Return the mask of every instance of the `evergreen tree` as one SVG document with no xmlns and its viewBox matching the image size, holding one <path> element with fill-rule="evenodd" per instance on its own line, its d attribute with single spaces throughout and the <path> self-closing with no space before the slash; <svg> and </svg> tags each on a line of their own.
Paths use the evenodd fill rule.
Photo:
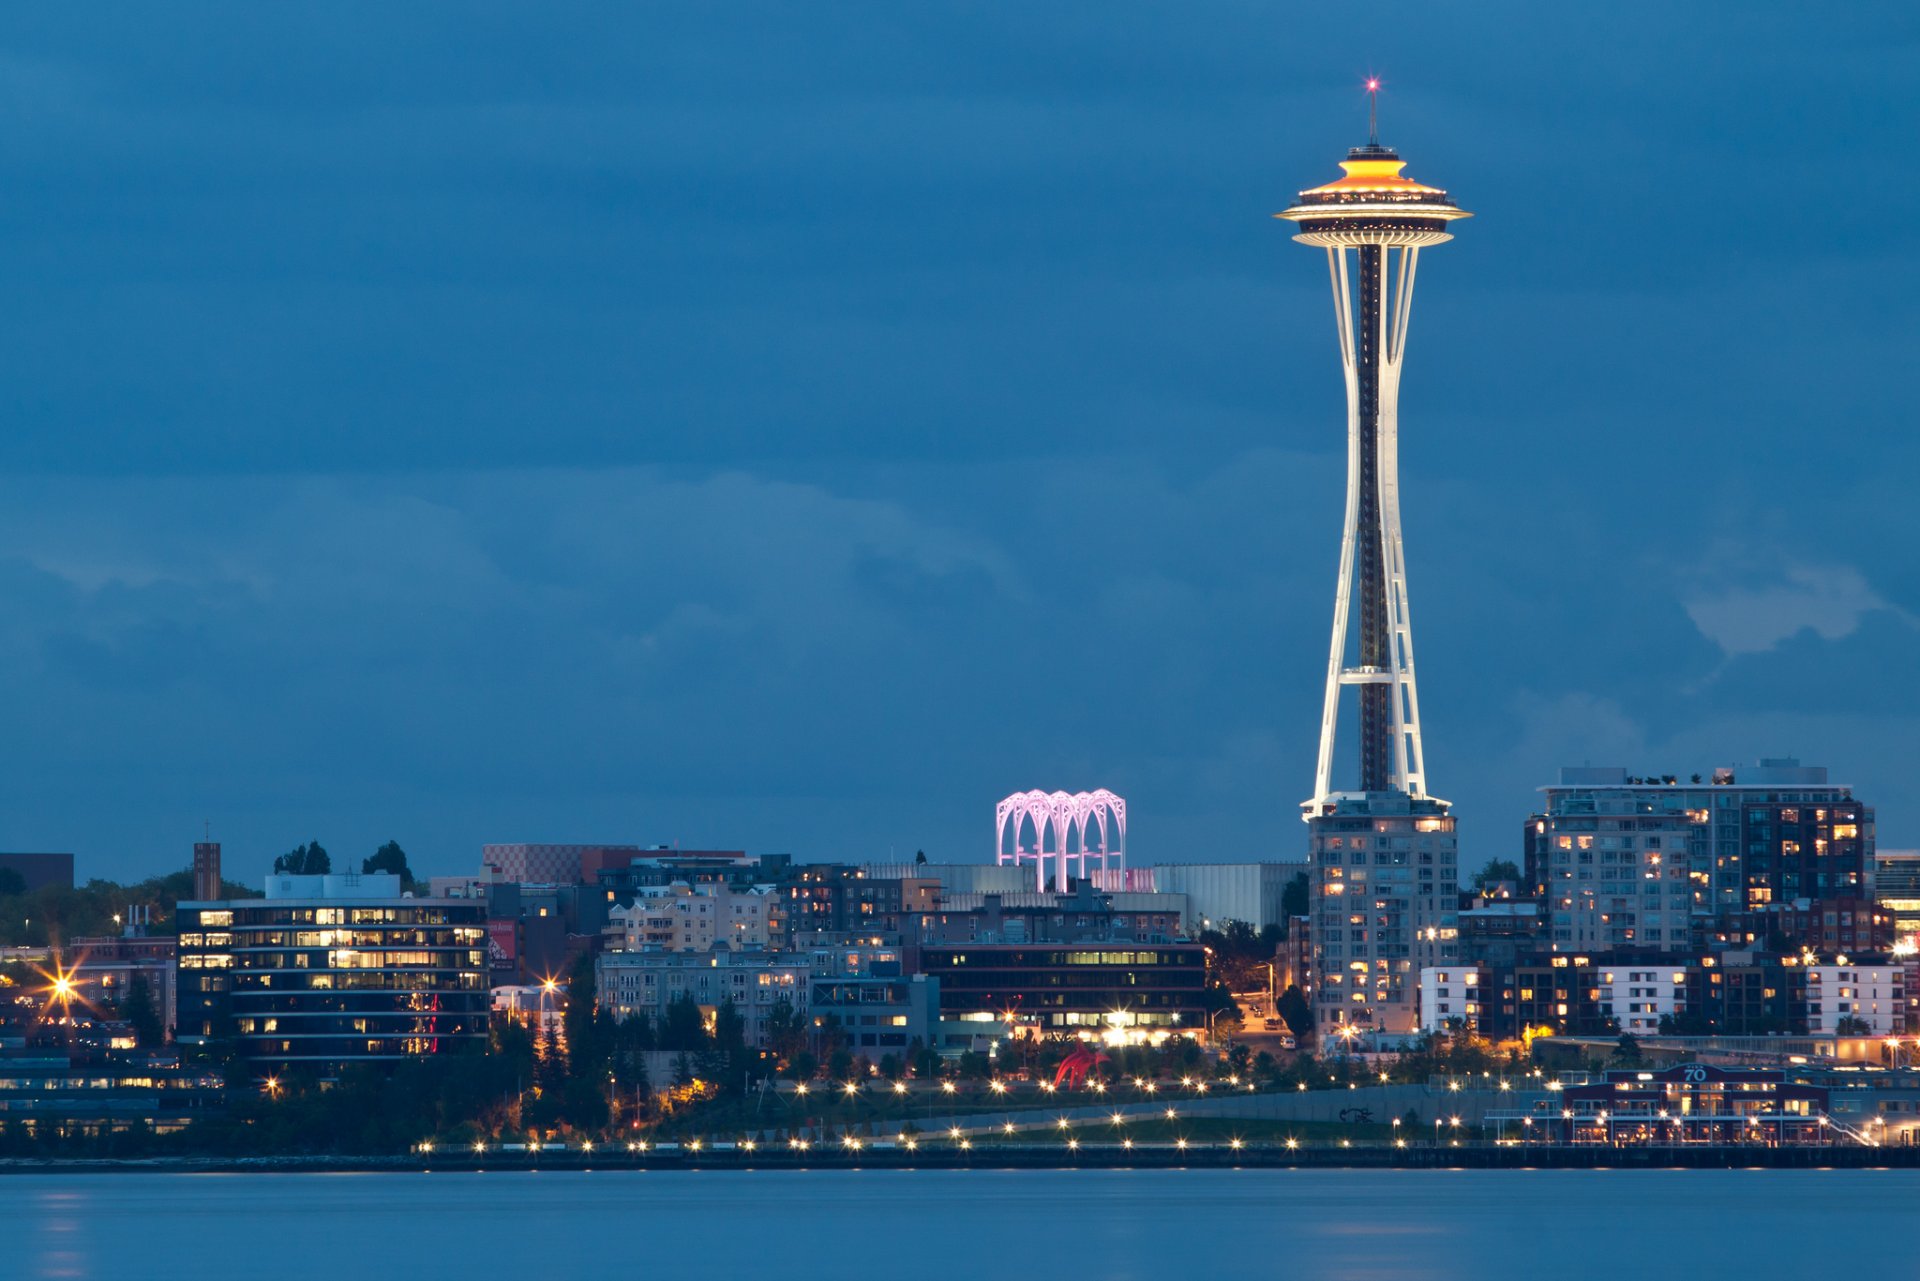
<svg viewBox="0 0 1920 1281">
<path fill-rule="evenodd" d="M 403 890 L 411 890 L 416 883 L 404 851 L 395 841 L 389 840 L 363 862 L 361 870 L 363 874 L 390 873 L 398 875 Z"/>
<path fill-rule="evenodd" d="M 304 845 L 299 846 L 275 859 L 273 870 L 277 874 L 300 875 L 327 874 L 331 872 L 330 855 L 316 840 Z"/>
<path fill-rule="evenodd" d="M 722 1064 L 721 1083 L 725 1091 L 731 1093 L 744 1091 L 749 1067 L 750 1052 L 746 1044 L 744 1033 L 744 1022 L 732 999 L 728 996 L 716 1009 L 713 1027 L 713 1046 Z"/>
<path fill-rule="evenodd" d="M 661 1049 L 685 1052 L 702 1052 L 709 1048 L 710 1040 L 704 1017 L 698 1004 L 692 996 L 683 994 L 668 1004 L 658 1040 Z"/>
<path fill-rule="evenodd" d="M 165 1035 L 160 1016 L 155 1007 L 151 988 L 144 974 L 136 970 L 133 974 L 120 1008 L 121 1015 L 131 1025 L 137 1045 L 145 1049 L 157 1048 L 163 1044 Z"/>
</svg>

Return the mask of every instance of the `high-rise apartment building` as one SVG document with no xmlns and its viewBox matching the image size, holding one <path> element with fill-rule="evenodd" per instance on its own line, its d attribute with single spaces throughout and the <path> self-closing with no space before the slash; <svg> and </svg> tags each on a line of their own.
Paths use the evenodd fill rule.
<svg viewBox="0 0 1920 1281">
<path fill-rule="evenodd" d="M 1554 951 L 1602 952 L 1615 949 L 1693 950 L 1707 945 L 1777 947 L 1831 944 L 1844 933 L 1863 948 L 1875 945 L 1873 811 L 1853 798 L 1850 787 L 1828 782 L 1827 769 L 1784 758 L 1713 771 L 1711 778 L 1633 777 L 1623 768 L 1565 768 L 1558 784 L 1544 788 L 1545 810 L 1529 819 L 1525 838 L 1526 876 L 1542 898 Z M 1829 908 L 1836 918 L 1830 932 L 1825 919 Z"/>
<path fill-rule="evenodd" d="M 1314 1006 L 1321 1035 L 1348 1024 L 1395 1033 L 1418 1031 L 1421 1013 L 1418 977 L 1423 969 L 1451 966 L 1460 957 L 1458 937 L 1459 884 L 1454 820 L 1444 807 L 1426 799 L 1388 792 L 1334 796 L 1310 824 Z"/>
</svg>

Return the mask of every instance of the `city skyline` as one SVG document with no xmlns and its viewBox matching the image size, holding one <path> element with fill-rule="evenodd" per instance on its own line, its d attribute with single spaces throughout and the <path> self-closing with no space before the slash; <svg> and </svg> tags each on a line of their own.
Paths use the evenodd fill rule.
<svg viewBox="0 0 1920 1281">
<path fill-rule="evenodd" d="M 498 20 L 458 69 L 428 57 L 428 24 L 394 35 L 423 58 L 409 83 L 329 83 L 321 62 L 351 31 L 257 14 L 248 32 L 285 70 L 275 82 L 242 73 L 235 46 L 15 25 L 5 146 L 14 427 L 0 442 L 1 848 L 75 850 L 83 877 L 136 875 L 184 858 L 208 819 L 238 876 L 312 836 L 354 859 L 397 836 L 422 870 L 462 870 L 488 840 L 602 840 L 987 862 L 986 810 L 1012 790 L 1109 787 L 1129 799 L 1137 862 L 1298 856 L 1344 453 L 1323 289 L 1268 218 L 1364 131 L 1367 58 L 1386 80 L 1382 135 L 1481 215 L 1420 299 L 1406 451 L 1432 791 L 1460 806 L 1462 868 L 1518 854 L 1520 822 L 1567 763 L 1676 774 L 1794 754 L 1872 797 L 1887 847 L 1916 844 L 1912 695 L 1856 674 L 1911 663 L 1920 581 L 1898 551 L 1919 533 L 1901 495 L 1918 459 L 1886 370 L 1913 324 L 1911 251 L 1883 234 L 1914 180 L 1872 163 L 1911 133 L 1917 106 L 1868 75 L 1886 32 L 1768 11 L 1734 32 L 1704 16 L 1530 19 L 1506 49 L 1413 11 L 1358 58 L 1327 24 L 1274 47 L 1281 25 L 1240 14 L 1139 23 L 1061 58 L 1069 24 L 1038 16 L 1004 49 L 958 12 L 925 29 L 863 28 L 860 55 L 811 30 L 812 68 L 761 34 L 633 26 L 609 34 L 607 55 Z M 1787 109 L 1772 79 L 1783 46 L 1822 52 Z M 1785 196 L 1853 172 L 1876 177 L 1816 215 Z M 715 40 L 732 55 L 712 85 L 672 60 Z M 1551 67 L 1518 55 L 1576 37 L 1596 56 Z M 1730 210 L 1724 194 L 1758 180 L 1782 199 Z M 1670 233 L 1686 222 L 1715 228 L 1708 251 Z"/>
</svg>

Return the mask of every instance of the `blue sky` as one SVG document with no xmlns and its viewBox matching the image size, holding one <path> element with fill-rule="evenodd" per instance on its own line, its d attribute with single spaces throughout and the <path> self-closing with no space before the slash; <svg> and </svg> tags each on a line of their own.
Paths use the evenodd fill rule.
<svg viewBox="0 0 1920 1281">
<path fill-rule="evenodd" d="M 76 850 L 83 877 L 178 867 L 207 820 L 244 877 L 299 840 L 357 857 L 396 837 L 424 871 L 468 871 L 483 840 L 622 840 L 787 850 L 806 858 L 989 857 L 992 802 L 1012 789 L 1109 786 L 1130 798 L 1134 861 L 1298 856 L 1311 776 L 1340 517 L 1343 410 L 1323 265 L 1269 217 L 1364 138 L 1363 75 L 1383 76 L 1382 136 L 1478 216 L 1423 261 L 1402 404 L 1405 511 L 1431 788 L 1460 805 L 1464 863 L 1513 854 L 1534 789 L 1569 761 L 1679 774 L 1778 753 L 1826 763 L 1878 807 L 1883 845 L 1919 845 L 1920 593 L 1912 399 L 1920 18 L 1906 6 L 958 5 L 215 5 L 18 12 L 0 22 L 0 791 L 0 848 Z"/>
</svg>

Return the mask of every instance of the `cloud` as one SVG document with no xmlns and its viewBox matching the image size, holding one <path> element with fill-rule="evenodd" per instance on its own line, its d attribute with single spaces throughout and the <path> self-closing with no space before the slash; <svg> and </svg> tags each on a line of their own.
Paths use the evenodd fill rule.
<svg viewBox="0 0 1920 1281">
<path fill-rule="evenodd" d="M 1697 628 L 1729 657 L 1765 652 L 1806 630 L 1830 642 L 1852 635 L 1868 613 L 1894 608 L 1872 588 L 1860 570 L 1845 565 L 1793 565 L 1783 568 L 1777 580 L 1755 586 L 1723 586 L 1698 590 L 1684 602 Z"/>
</svg>

